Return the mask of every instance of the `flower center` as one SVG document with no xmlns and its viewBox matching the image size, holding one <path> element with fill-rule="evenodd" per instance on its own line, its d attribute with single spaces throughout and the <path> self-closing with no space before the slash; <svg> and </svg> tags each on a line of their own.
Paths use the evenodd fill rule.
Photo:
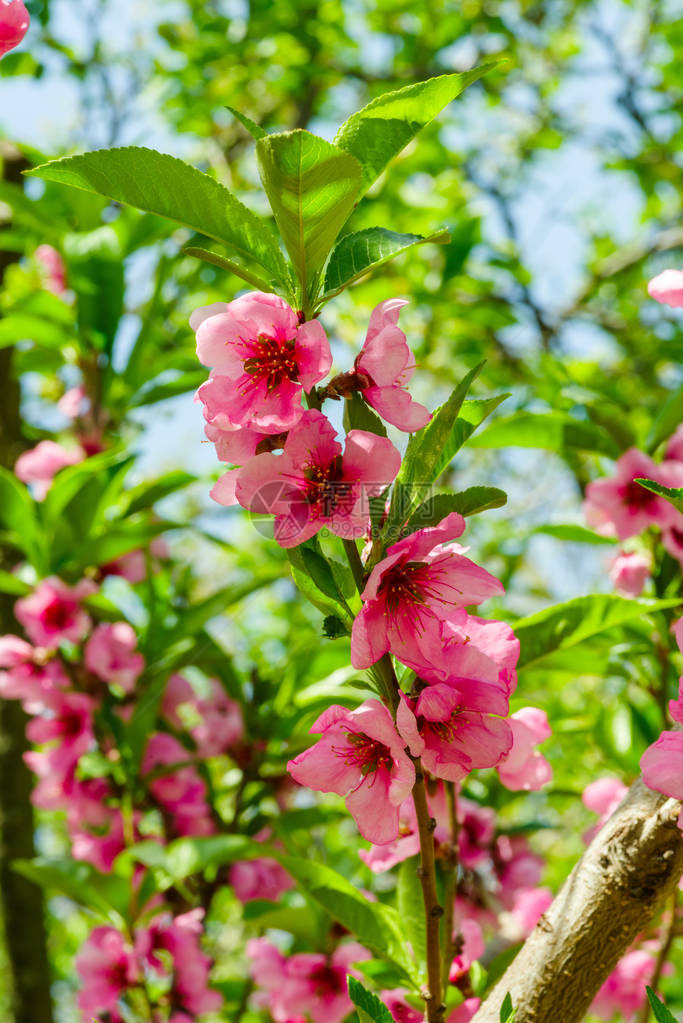
<svg viewBox="0 0 683 1023">
<path fill-rule="evenodd" d="M 425 587 L 428 577 L 428 566 L 422 562 L 407 562 L 396 565 L 386 573 L 377 592 L 384 596 L 389 611 L 393 613 L 402 605 L 424 605 L 426 601 Z"/>
<path fill-rule="evenodd" d="M 299 372 L 294 339 L 282 339 L 272 338 L 265 335 L 259 335 L 257 339 L 250 344 L 251 356 L 244 361 L 244 371 L 253 378 L 254 382 L 263 383 L 269 392 L 273 390 L 285 382 L 298 380 Z"/>
<path fill-rule="evenodd" d="M 352 486 L 350 482 L 344 480 L 342 466 L 341 455 L 337 455 L 327 466 L 317 465 L 310 465 L 305 468 L 304 475 L 307 484 L 306 491 L 306 499 L 307 503 L 316 507 L 320 515 L 325 518 L 330 518 L 340 505 L 348 504 L 352 493 Z"/>
<path fill-rule="evenodd" d="M 316 996 L 322 997 L 330 993 L 339 993 L 344 989 L 338 971 L 327 965 L 316 968 L 310 975 L 310 981 L 314 988 Z"/>
<path fill-rule="evenodd" d="M 418 723 L 420 730 L 427 729 L 438 739 L 445 742 L 450 742 L 454 740 L 461 726 L 461 722 L 458 720 L 462 709 L 460 706 L 456 706 L 453 710 L 448 720 L 444 721 L 430 721 L 420 718 Z"/>
<path fill-rule="evenodd" d="M 392 757 L 388 747 L 363 733 L 347 731 L 347 739 L 348 745 L 341 747 L 332 747 L 332 751 L 338 756 L 343 757 L 345 764 L 359 767 L 363 776 L 372 773 L 383 767 L 388 768 L 392 765 Z"/>
<path fill-rule="evenodd" d="M 656 495 L 646 489 L 633 480 L 620 488 L 620 495 L 625 504 L 636 510 L 646 510 L 654 504 L 657 500 Z"/>
<path fill-rule="evenodd" d="M 59 600 L 53 600 L 45 609 L 43 615 L 45 624 L 50 627 L 59 629 L 64 628 L 70 624 L 72 616 L 73 610 L 71 606 Z"/>
</svg>

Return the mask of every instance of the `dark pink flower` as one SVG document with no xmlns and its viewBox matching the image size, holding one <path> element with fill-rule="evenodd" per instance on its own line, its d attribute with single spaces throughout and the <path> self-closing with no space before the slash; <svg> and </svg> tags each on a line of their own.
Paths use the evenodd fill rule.
<svg viewBox="0 0 683 1023">
<path fill-rule="evenodd" d="M 257 899 L 276 901 L 282 893 L 293 887 L 293 880 L 280 864 L 271 858 L 264 857 L 233 863 L 229 871 L 229 881 L 237 898 L 244 903 Z"/>
<path fill-rule="evenodd" d="M 78 996 L 78 1005 L 85 1019 L 92 1019 L 109 1012 L 115 1021 L 120 1019 L 117 1008 L 118 1001 L 128 988 L 140 982 L 140 974 L 133 948 L 126 941 L 119 931 L 111 927 L 102 926 L 94 929 L 76 958 L 76 968 L 82 983 L 82 988 Z"/>
<path fill-rule="evenodd" d="M 474 920 L 470 919 L 462 919 L 455 927 L 454 937 L 457 951 L 450 969 L 449 976 L 450 983 L 455 983 L 461 977 L 468 972 L 474 961 L 478 959 L 483 955 L 485 948 L 481 926 Z"/>
<path fill-rule="evenodd" d="M 35 717 L 28 724 L 26 730 L 27 737 L 34 744 L 54 743 L 48 751 L 40 753 L 28 753 L 24 755 L 32 769 L 38 758 L 42 758 L 49 767 L 50 772 L 56 776 L 65 776 L 74 767 L 81 755 L 89 751 L 94 744 L 93 715 L 95 704 L 92 698 L 86 694 L 74 692 L 63 692 L 56 690 L 46 700 L 49 716 Z"/>
<path fill-rule="evenodd" d="M 591 527 L 605 535 L 615 535 L 621 540 L 634 536 L 654 525 L 663 529 L 683 523 L 683 516 L 666 500 L 656 495 L 635 482 L 636 478 L 650 479 L 669 487 L 677 487 L 683 484 L 683 466 L 673 461 L 657 464 L 637 449 L 631 448 L 618 459 L 615 476 L 596 480 L 587 485 L 584 507 L 585 519 Z"/>
<path fill-rule="evenodd" d="M 612 561 L 609 570 L 609 576 L 617 592 L 623 596 L 636 598 L 640 596 L 651 572 L 652 565 L 651 558 L 643 552 L 627 552 L 621 551 Z"/>
<path fill-rule="evenodd" d="M 22 0 L 0 0 L 0 58 L 21 43 L 28 29 L 30 22 L 30 18 Z"/>
<path fill-rule="evenodd" d="M 552 735 L 546 712 L 537 708 L 527 707 L 516 712 L 507 720 L 512 732 L 513 741 L 511 750 L 498 765 L 498 772 L 501 782 L 510 790 L 538 790 L 552 778 L 552 767 L 535 746 Z"/>
<path fill-rule="evenodd" d="M 406 997 L 409 993 L 403 989 L 393 989 L 382 991 L 380 996 L 382 1001 L 388 1009 L 396 1023 L 422 1023 L 424 1016 L 422 1009 L 417 1008 L 413 1006 L 406 1001 Z"/>
<path fill-rule="evenodd" d="M 95 592 L 96 588 L 89 580 L 80 581 L 75 587 L 70 587 L 54 576 L 41 581 L 32 594 L 18 600 L 15 605 L 15 616 L 24 628 L 32 643 L 49 648 L 53 648 L 63 641 L 78 643 L 91 626 L 91 620 L 80 604 L 83 599 Z"/>
<path fill-rule="evenodd" d="M 464 606 L 481 603 L 489 597 L 505 592 L 497 579 L 465 557 L 457 545 L 442 546 L 461 535 L 465 528 L 465 519 L 454 511 L 437 526 L 422 529 L 389 547 L 385 558 L 374 567 L 362 595 L 364 604 L 353 625 L 351 644 L 351 657 L 354 668 L 367 668 L 389 651 L 418 673 L 441 661 L 443 648 L 442 623 L 450 621 L 457 625 L 465 622 Z"/>
<path fill-rule="evenodd" d="M 275 539 L 284 547 L 297 546 L 324 527 L 345 538 L 360 537 L 365 533 L 369 517 L 369 498 L 378 495 L 395 477 L 400 466 L 400 454 L 388 439 L 362 430 L 351 430 L 346 436 L 344 450 L 336 438 L 335 430 L 323 414 L 317 411 L 308 411 L 287 437 L 282 456 L 264 452 L 253 458 L 242 468 L 225 475 L 212 490 L 212 496 L 221 503 L 231 503 L 233 493 L 242 506 L 254 513 L 275 513 Z"/>
<path fill-rule="evenodd" d="M 228 304 L 219 303 L 194 311 L 189 323 L 196 332 L 198 357 L 205 365 L 213 367 L 220 378 L 225 399 L 224 412 L 231 425 L 247 427 L 272 435 L 292 428 L 299 420 L 303 412 L 301 401 L 302 391 L 308 391 L 326 375 L 331 365 L 331 354 L 323 326 L 316 320 L 300 323 L 297 315 L 280 297 L 253 291 Z"/>
<path fill-rule="evenodd" d="M 510 915 L 512 924 L 515 929 L 519 940 L 527 937 L 535 927 L 541 917 L 550 907 L 553 901 L 552 891 L 546 887 L 541 888 L 523 889 L 515 894 L 512 909 Z"/>
<path fill-rule="evenodd" d="M 165 913 L 155 919 L 147 929 L 139 931 L 136 937 L 136 949 L 138 956 L 157 972 L 166 972 L 166 960 L 157 953 L 164 952 L 170 954 L 172 965 L 172 1001 L 192 1017 L 211 1012 L 216 1012 L 222 1007 L 223 999 L 219 992 L 209 987 L 211 960 L 202 952 L 200 943 L 203 932 L 204 909 L 198 908 L 173 918 Z"/>
<path fill-rule="evenodd" d="M 647 288 L 649 295 L 658 302 L 674 307 L 683 307 L 683 271 L 668 268 L 649 281 Z"/>
<path fill-rule="evenodd" d="M 603 1019 L 611 1021 L 617 1013 L 622 1014 L 625 1019 L 631 1019 L 646 1002 L 646 985 L 650 983 L 655 969 L 655 957 L 645 950 L 634 950 L 627 953 L 619 962 L 600 989 L 591 1006 L 591 1011 Z"/>
<path fill-rule="evenodd" d="M 216 830 L 207 800 L 206 784 L 191 761 L 193 755 L 184 748 L 178 739 L 166 733 L 155 733 L 148 741 L 142 764 L 142 775 L 152 775 L 147 781 L 150 792 L 172 821 L 174 832 L 179 835 L 209 835 Z"/>
<path fill-rule="evenodd" d="M 84 456 L 81 450 L 70 451 L 53 441 L 49 440 L 42 440 L 36 446 L 20 455 L 14 466 L 14 473 L 22 482 L 33 485 L 36 499 L 40 501 L 44 499 L 56 474 L 65 467 L 81 462 Z"/>
<path fill-rule="evenodd" d="M 405 750 L 405 741 L 398 735 L 389 711 L 377 700 L 368 700 L 352 711 L 334 704 L 321 715 L 310 729 L 311 734 L 321 734 L 319 742 L 288 763 L 288 770 L 296 781 L 318 791 L 333 792 L 346 797 L 346 805 L 356 822 L 362 835 L 370 841 L 379 844 L 391 842 L 397 837 L 399 828 L 399 806 L 411 791 L 415 780 L 415 769 Z"/>
<path fill-rule="evenodd" d="M 504 720 L 489 713 L 485 694 L 478 700 L 476 690 L 465 695 L 454 685 L 441 683 L 426 687 L 414 701 L 402 694 L 397 713 L 397 728 L 414 757 L 420 757 L 425 768 L 433 775 L 451 781 L 459 781 L 473 769 L 493 767 L 511 750 L 513 738 L 509 725 Z"/>
<path fill-rule="evenodd" d="M 244 723 L 240 705 L 229 697 L 218 680 L 210 680 L 210 693 L 205 696 L 198 695 L 190 684 L 183 676 L 176 674 L 169 679 L 163 696 L 162 711 L 167 720 L 176 728 L 189 731 L 202 758 L 216 756 L 230 751 L 244 736 Z"/>
<path fill-rule="evenodd" d="M 130 693 L 134 690 L 136 681 L 144 668 L 145 663 L 142 654 L 136 652 L 137 637 L 133 628 L 127 622 L 118 622 L 111 624 L 101 624 L 96 627 L 86 644 L 84 654 L 84 661 L 86 669 L 106 683 L 120 686 L 125 692 Z"/>
<path fill-rule="evenodd" d="M 365 342 L 355 361 L 355 371 L 364 398 L 388 422 L 405 432 L 413 432 L 425 426 L 433 416 L 426 408 L 413 400 L 406 388 L 415 367 L 414 357 L 407 344 L 404 332 L 397 326 L 400 309 L 407 304 L 407 300 L 396 298 L 381 302 L 372 312 Z"/>
</svg>

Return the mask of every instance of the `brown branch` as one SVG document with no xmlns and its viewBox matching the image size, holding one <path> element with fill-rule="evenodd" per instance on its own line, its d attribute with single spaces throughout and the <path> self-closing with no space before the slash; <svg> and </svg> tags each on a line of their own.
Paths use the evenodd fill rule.
<svg viewBox="0 0 683 1023">
<path fill-rule="evenodd" d="M 420 842 L 420 862 L 419 873 L 422 889 L 425 913 L 427 957 L 428 990 L 424 994 L 428 1023 L 442 1023 L 444 1017 L 445 1007 L 442 1000 L 440 937 L 440 921 L 444 911 L 438 900 L 436 885 L 436 877 L 434 843 L 434 831 L 435 821 L 430 816 L 427 801 L 423 770 L 419 758 L 415 758 L 416 779 L 412 794 L 416 812 Z"/>
<path fill-rule="evenodd" d="M 443 939 L 442 968 L 442 978 L 443 992 L 447 991 L 451 966 L 455 953 L 455 946 L 453 938 L 455 898 L 457 890 L 459 826 L 457 816 L 457 799 L 455 783 L 448 781 L 444 781 L 449 821 L 449 844 L 443 866 L 446 878 L 444 897 L 444 916 Z"/>
<path fill-rule="evenodd" d="M 638 934 L 651 922 L 665 900 L 671 896 L 683 871 L 683 841 L 676 823 L 681 804 L 649 790 L 639 779 L 578 862 L 547 913 L 543 916 L 517 956 L 475 1016 L 472 1023 L 499 1023 L 500 1006 L 508 992 L 517 1011 L 516 1023 L 580 1023 L 598 990 Z"/>
</svg>

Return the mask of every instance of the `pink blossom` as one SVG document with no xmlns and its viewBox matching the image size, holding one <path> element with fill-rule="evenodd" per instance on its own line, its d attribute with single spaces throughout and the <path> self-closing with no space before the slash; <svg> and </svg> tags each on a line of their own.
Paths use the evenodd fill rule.
<svg viewBox="0 0 683 1023">
<path fill-rule="evenodd" d="M 113 795 L 107 779 L 97 778 L 84 781 L 72 780 L 66 782 L 63 802 L 67 816 L 67 828 L 71 842 L 71 854 L 74 859 L 86 861 L 102 872 L 109 872 L 116 857 L 126 846 L 122 813 L 118 807 L 110 805 Z M 140 815 L 135 814 L 135 824 Z"/>
<path fill-rule="evenodd" d="M 81 462 L 83 458 L 83 452 L 79 450 L 69 451 L 59 444 L 50 440 L 42 440 L 36 446 L 20 455 L 14 466 L 14 472 L 18 479 L 27 484 L 33 484 L 36 500 L 44 500 L 55 475 L 63 468 Z"/>
<path fill-rule="evenodd" d="M 397 733 L 389 711 L 377 700 L 368 700 L 352 711 L 335 704 L 321 715 L 310 729 L 311 734 L 322 734 L 319 742 L 288 763 L 288 770 L 296 781 L 318 791 L 333 792 L 346 797 L 346 804 L 362 835 L 371 842 L 380 844 L 393 841 L 398 835 L 400 805 L 410 792 L 415 780 L 415 769 L 404 750 L 404 741 Z"/>
<path fill-rule="evenodd" d="M 584 513 L 589 525 L 603 535 L 615 535 L 621 540 L 634 536 L 651 526 L 656 525 L 663 529 L 683 523 L 683 517 L 667 500 L 656 495 L 635 482 L 636 478 L 650 479 L 669 487 L 676 487 L 683 484 L 683 466 L 673 461 L 657 464 L 637 449 L 631 448 L 618 459 L 615 476 L 596 480 L 587 485 Z"/>
<path fill-rule="evenodd" d="M 359 856 L 368 867 L 375 873 L 380 873 L 390 869 L 399 863 L 419 853 L 420 846 L 415 809 L 412 798 L 408 797 L 401 804 L 399 808 L 399 820 L 398 835 L 389 843 L 373 844 L 369 850 L 359 849 Z"/>
<path fill-rule="evenodd" d="M 169 679 L 164 693 L 162 711 L 167 720 L 178 729 L 187 729 L 192 737 L 202 758 L 215 756 L 228 752 L 240 742 L 244 734 L 244 724 L 240 705 L 229 697 L 218 680 L 211 680 L 210 696 L 200 698 L 187 680 L 180 675 L 174 675 Z"/>
<path fill-rule="evenodd" d="M 166 972 L 165 960 L 157 954 L 163 951 L 170 954 L 173 968 L 172 983 L 172 1001 L 192 1016 L 218 1011 L 221 1007 L 223 1000 L 219 992 L 208 987 L 211 961 L 201 950 L 200 941 L 203 931 L 204 909 L 195 909 L 173 918 L 168 913 L 157 917 L 147 929 L 139 932 L 136 937 L 136 952 L 156 972 Z"/>
<path fill-rule="evenodd" d="M 90 404 L 89 399 L 83 387 L 79 386 L 68 389 L 57 404 L 58 410 L 67 418 L 73 420 L 82 417 L 88 409 Z"/>
<path fill-rule="evenodd" d="M 189 322 L 197 337 L 197 354 L 203 364 L 212 367 L 221 378 L 225 398 L 224 413 L 233 427 L 249 427 L 271 435 L 293 428 L 303 413 L 301 402 L 302 391 L 308 391 L 326 375 L 331 365 L 331 354 L 323 326 L 316 320 L 300 323 L 296 313 L 280 297 L 253 291 L 228 304 L 219 303 L 194 311 Z"/>
<path fill-rule="evenodd" d="M 511 750 L 498 766 L 499 778 L 507 788 L 514 791 L 539 789 L 552 779 L 552 768 L 540 752 L 533 747 L 551 736 L 551 732 L 546 712 L 536 708 L 526 707 L 516 712 L 507 720 L 512 731 L 513 741 Z"/>
<path fill-rule="evenodd" d="M 665 450 L 665 460 L 679 461 L 683 462 L 683 423 L 676 428 L 673 435 L 670 437 Z"/>
<path fill-rule="evenodd" d="M 511 916 L 520 938 L 528 936 L 535 927 L 541 917 L 550 907 L 553 901 L 553 895 L 550 889 L 546 887 L 523 889 L 515 893 Z"/>
<path fill-rule="evenodd" d="M 466 621 L 464 606 L 479 603 L 504 591 L 500 582 L 463 555 L 458 545 L 446 544 L 462 534 L 466 521 L 457 513 L 451 513 L 438 526 L 422 529 L 389 547 L 385 558 L 374 567 L 362 595 L 364 603 L 352 626 L 351 658 L 354 668 L 367 668 L 389 651 L 419 674 L 441 660 L 443 647 L 442 624 L 449 621 L 459 624 Z"/>
<path fill-rule="evenodd" d="M 456 952 L 449 974 L 450 983 L 455 983 L 461 977 L 468 972 L 473 962 L 483 955 L 485 947 L 481 927 L 477 922 L 471 919 L 462 919 L 456 926 L 454 937 Z"/>
<path fill-rule="evenodd" d="M 61 295 L 66 289 L 66 271 L 63 259 L 60 254 L 52 245 L 42 244 L 35 250 L 35 258 L 42 267 L 45 273 L 45 288 L 57 295 Z"/>
<path fill-rule="evenodd" d="M 282 446 L 286 434 L 274 434 L 250 427 L 234 424 L 230 414 L 234 386 L 231 379 L 212 373 L 209 378 L 196 392 L 195 401 L 202 402 L 205 421 L 205 435 L 216 446 L 216 454 L 220 461 L 236 465 L 242 465 L 255 455 L 260 446 L 264 450 L 272 450 Z"/>
<path fill-rule="evenodd" d="M 640 763 L 644 783 L 650 788 L 678 800 L 683 800 L 683 732 L 663 731 L 655 742 L 642 755 Z"/>
<path fill-rule="evenodd" d="M 646 999 L 645 987 L 651 982 L 655 967 L 655 960 L 649 952 L 642 950 L 634 950 L 627 953 L 619 962 L 600 989 L 591 1006 L 591 1011 L 605 1020 L 612 1020 L 616 1013 L 620 1013 L 627 1019 L 631 1019 L 645 1003 Z"/>
<path fill-rule="evenodd" d="M 216 831 L 207 800 L 207 792 L 205 783 L 192 763 L 188 763 L 193 757 L 176 738 L 165 733 L 156 733 L 149 739 L 143 759 L 142 775 L 153 775 L 148 781 L 149 791 L 171 819 L 174 830 L 178 835 L 208 835 Z"/>
<path fill-rule="evenodd" d="M 397 326 L 400 310 L 408 301 L 397 298 L 381 302 L 372 312 L 365 342 L 355 361 L 355 374 L 362 386 L 363 397 L 388 422 L 406 432 L 413 432 L 425 426 L 432 417 L 427 409 L 412 399 L 406 388 L 415 367 L 414 357 L 407 344 L 404 332 Z"/>
<path fill-rule="evenodd" d="M 211 494 L 219 503 L 233 503 L 233 493 L 241 505 L 254 513 L 275 513 L 275 538 L 284 548 L 300 544 L 324 527 L 345 538 L 360 537 L 365 533 L 369 516 L 369 498 L 378 495 L 395 477 L 400 466 L 400 454 L 388 439 L 362 430 L 351 430 L 346 436 L 344 451 L 336 438 L 335 430 L 320 411 L 305 412 L 300 422 L 288 435 L 282 456 L 265 452 L 251 459 L 243 468 L 227 474 L 214 487 Z"/>
<path fill-rule="evenodd" d="M 0 636 L 0 699 L 20 699 L 25 710 L 31 714 L 39 713 L 43 710 L 49 697 L 55 690 L 67 687 L 69 683 L 57 659 L 47 659 L 46 651 L 34 648 L 16 635 Z"/>
<path fill-rule="evenodd" d="M 82 983 L 82 988 L 78 996 L 78 1006 L 86 1020 L 110 1012 L 114 1020 L 120 1019 L 117 1008 L 118 1001 L 127 989 L 141 980 L 133 948 L 126 942 L 122 934 L 112 927 L 103 926 L 94 928 L 76 959 L 76 968 Z"/>
<path fill-rule="evenodd" d="M 495 767 L 511 748 L 513 739 L 510 728 L 504 720 L 486 712 L 486 699 L 476 700 L 476 691 L 464 695 L 456 685 L 437 684 L 426 687 L 414 701 L 402 694 L 397 713 L 397 727 L 413 756 L 420 757 L 426 769 L 435 776 L 451 781 L 459 781 L 475 768 Z"/>
<path fill-rule="evenodd" d="M 460 826 L 458 835 L 459 855 L 459 861 L 465 869 L 475 869 L 488 855 L 488 849 L 493 841 L 495 833 L 495 810 L 481 806 L 461 796 L 457 799 L 457 813 Z"/>
<path fill-rule="evenodd" d="M 415 1008 L 406 1001 L 406 997 L 409 993 L 403 989 L 393 989 L 382 991 L 380 996 L 382 1001 L 389 1010 L 393 1018 L 396 1023 L 422 1023 L 424 1016 L 422 1009 Z"/>
<path fill-rule="evenodd" d="M 15 605 L 15 616 L 25 630 L 32 643 L 51 649 L 59 645 L 63 641 L 78 643 L 91 626 L 91 620 L 81 606 L 81 601 L 95 592 L 96 588 L 89 580 L 83 580 L 73 587 L 68 586 L 55 576 L 42 581 L 31 594 L 18 600 Z"/>
<path fill-rule="evenodd" d="M 683 528 L 674 526 L 666 528 L 662 531 L 662 542 L 664 547 L 671 556 L 679 561 L 683 566 Z"/>
<path fill-rule="evenodd" d="M 127 622 L 118 622 L 111 624 L 101 624 L 96 627 L 85 646 L 84 659 L 86 669 L 106 683 L 120 686 L 127 693 L 133 692 L 136 681 L 144 668 L 145 663 L 142 654 L 136 652 L 137 637 L 133 628 Z"/>
<path fill-rule="evenodd" d="M 47 703 L 50 716 L 36 717 L 29 722 L 26 729 L 27 736 L 32 743 L 37 744 L 56 743 L 43 753 L 25 754 L 30 767 L 38 757 L 43 758 L 53 774 L 59 776 L 67 774 L 75 765 L 82 754 L 89 751 L 94 744 L 93 715 L 95 704 L 92 698 L 85 693 L 55 691 L 49 697 Z"/>
<path fill-rule="evenodd" d="M 353 1007 L 347 992 L 347 978 L 349 973 L 356 975 L 350 967 L 352 963 L 368 959 L 370 953 L 355 942 L 339 946 L 329 957 L 321 954 L 298 954 L 286 958 L 265 938 L 251 939 L 247 944 L 247 953 L 252 961 L 251 972 L 256 983 L 264 992 L 263 1002 L 268 1008 L 275 1023 L 289 1023 L 299 1017 L 310 1018 L 311 1023 L 342 1023 Z"/>
<path fill-rule="evenodd" d="M 543 868 L 543 860 L 531 851 L 528 841 L 525 836 L 519 835 L 514 836 L 500 835 L 496 840 L 493 852 L 493 856 L 498 877 L 498 896 L 502 904 L 508 909 L 513 909 L 518 892 L 523 889 L 533 889 L 538 886 Z"/>
<path fill-rule="evenodd" d="M 646 554 L 639 552 L 633 552 L 629 553 L 622 551 L 612 560 L 609 571 L 609 576 L 617 592 L 623 596 L 635 598 L 640 596 L 651 572 L 651 558 Z"/>
<path fill-rule="evenodd" d="M 475 996 L 467 999 L 453 1010 L 446 1019 L 446 1023 L 469 1023 L 477 1012 L 481 1004 L 481 1000 Z"/>
<path fill-rule="evenodd" d="M 620 803 L 628 791 L 627 786 L 617 778 L 603 777 L 589 784 L 585 789 L 582 795 L 582 802 L 587 809 L 599 815 L 598 823 L 586 832 L 583 837 L 586 843 L 590 842 L 606 822 Z"/>
<path fill-rule="evenodd" d="M 668 268 L 649 281 L 647 288 L 649 295 L 658 302 L 674 307 L 683 307 L 683 271 Z"/>
<path fill-rule="evenodd" d="M 29 27 L 30 18 L 22 0 L 0 0 L 0 58 L 21 43 Z"/>
<path fill-rule="evenodd" d="M 229 881 L 237 898 L 244 903 L 256 899 L 262 899 L 276 901 L 283 892 L 292 888 L 293 882 L 289 874 L 272 858 L 264 857 L 233 863 L 229 871 Z"/>
</svg>

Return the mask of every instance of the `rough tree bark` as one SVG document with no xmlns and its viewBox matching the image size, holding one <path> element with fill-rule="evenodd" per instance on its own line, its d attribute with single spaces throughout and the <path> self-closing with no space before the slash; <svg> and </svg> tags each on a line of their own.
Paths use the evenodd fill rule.
<svg viewBox="0 0 683 1023">
<path fill-rule="evenodd" d="M 21 757 L 26 748 L 25 732 L 26 716 L 17 701 L 0 701 L 0 909 L 4 922 L 6 952 L 9 963 L 9 980 L 12 990 L 12 1023 L 49 1023 L 53 1020 L 42 894 L 37 887 L 14 872 L 11 865 L 16 858 L 31 858 L 34 854 L 34 820 L 30 796 L 32 785 L 30 774 Z M 11 467 L 24 446 L 20 424 L 19 386 L 12 373 L 13 349 L 4 347 L 0 352 L 0 465 Z M 3 179 L 17 182 L 27 163 L 18 151 L 4 143 L 0 149 Z M 15 630 L 11 599 L 0 594 L 0 634 Z M 0 252 L 0 285 L 9 264 L 18 258 L 14 253 Z M 0 552 L 0 568 L 11 568 Z"/>
<path fill-rule="evenodd" d="M 664 900 L 673 892 L 683 871 L 683 840 L 676 821 L 682 804 L 648 790 L 639 779 L 582 856 L 554 901 L 507 970 L 474 1017 L 472 1023 L 499 1023 L 501 1004 L 509 991 L 516 1011 L 515 1023 L 578 1023 L 584 1018 L 592 999 L 620 957 L 660 909 Z"/>
</svg>

